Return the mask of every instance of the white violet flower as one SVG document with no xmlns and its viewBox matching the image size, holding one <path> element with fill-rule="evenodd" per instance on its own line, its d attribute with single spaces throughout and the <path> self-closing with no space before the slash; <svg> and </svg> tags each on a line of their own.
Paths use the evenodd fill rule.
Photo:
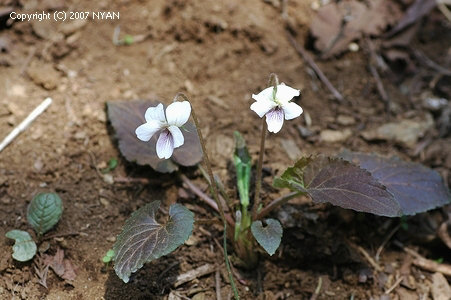
<svg viewBox="0 0 451 300">
<path fill-rule="evenodd" d="M 183 145 L 184 141 L 184 137 L 179 127 L 183 126 L 189 119 L 191 112 L 191 107 L 189 101 L 184 101 L 182 102 L 175 102 L 169 105 L 166 109 L 166 117 L 164 111 L 163 106 L 161 103 L 155 107 L 149 107 L 145 114 L 146 123 L 139 126 L 135 132 L 139 140 L 146 141 L 146 142 L 150 140 L 154 134 L 161 130 L 159 137 L 156 144 L 156 150 L 157 154 L 160 159 L 167 159 L 171 157 L 174 149 Z"/>
<path fill-rule="evenodd" d="M 257 101 L 250 106 L 250 109 L 257 113 L 261 118 L 266 115 L 266 122 L 268 127 L 268 131 L 275 133 L 279 132 L 281 130 L 284 120 L 290 120 L 299 116 L 303 113 L 303 109 L 295 103 L 291 102 L 292 98 L 300 95 L 300 91 L 290 87 L 282 83 L 276 87 L 270 87 L 265 89 L 256 95 L 253 93 L 252 98 Z"/>
</svg>

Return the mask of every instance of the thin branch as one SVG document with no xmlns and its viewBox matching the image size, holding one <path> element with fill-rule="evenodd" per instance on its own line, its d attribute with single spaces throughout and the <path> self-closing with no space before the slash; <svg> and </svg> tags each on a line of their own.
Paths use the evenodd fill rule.
<svg viewBox="0 0 451 300">
<path fill-rule="evenodd" d="M 266 206 L 259 212 L 254 220 L 258 220 L 263 218 L 264 217 L 276 208 L 284 204 L 291 199 L 296 198 L 294 197 L 299 196 L 299 192 L 293 192 L 278 198 L 274 200 L 269 204 Z"/>
<path fill-rule="evenodd" d="M 190 180 L 183 174 L 179 174 L 182 181 L 186 184 L 188 188 L 202 200 L 212 208 L 216 211 L 219 212 L 217 204 L 214 200 L 204 193 Z M 235 226 L 235 223 L 230 214 L 225 214 L 225 217 L 227 221 L 231 226 Z"/>
<path fill-rule="evenodd" d="M 331 83 L 315 62 L 303 48 L 303 47 L 299 45 L 296 41 L 294 37 L 291 33 L 287 31 L 288 38 L 290 42 L 295 49 L 298 53 L 304 60 L 315 72 L 319 78 L 326 86 L 333 95 L 335 99 L 336 99 L 341 102 L 345 100 L 344 99 L 343 97 L 338 91 Z"/>
</svg>

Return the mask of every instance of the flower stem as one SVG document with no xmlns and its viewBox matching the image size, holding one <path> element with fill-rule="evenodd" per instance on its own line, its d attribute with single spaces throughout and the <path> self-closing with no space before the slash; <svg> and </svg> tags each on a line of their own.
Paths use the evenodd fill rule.
<svg viewBox="0 0 451 300">
<path fill-rule="evenodd" d="M 261 202 L 260 193 L 262 182 L 262 168 L 263 164 L 264 152 L 266 136 L 267 127 L 265 119 L 262 119 L 262 125 L 261 138 L 260 147 L 259 158 L 257 166 L 256 183 L 255 193 L 254 196 L 254 201 L 252 209 L 252 219 L 255 220 L 258 210 L 259 207 Z"/>
<path fill-rule="evenodd" d="M 262 172 L 264 152 L 266 136 L 267 126 L 265 119 L 262 119 L 262 126 L 261 137 L 259 157 L 257 168 L 256 181 L 256 185 L 254 197 L 254 201 L 252 209 L 252 220 L 256 220 L 258 211 L 261 201 L 260 194 L 262 182 Z M 276 93 L 278 84 L 279 84 L 278 77 L 275 73 L 271 73 L 269 77 L 268 84 L 269 87 L 272 86 L 274 87 L 273 94 L 274 98 Z"/>
<path fill-rule="evenodd" d="M 240 299 L 234 280 L 231 270 L 230 263 L 228 258 L 227 249 L 227 223 L 224 211 L 222 204 L 219 200 L 219 196 L 218 189 L 216 185 L 206 147 L 200 128 L 199 123 L 197 118 L 192 103 L 191 105 L 191 115 L 195 124 L 195 125 L 203 152 L 203 161 L 207 168 L 207 171 L 210 178 L 211 188 L 212 186 L 214 200 L 215 200 L 219 210 L 223 224 L 224 228 L 223 235 L 223 243 L 225 263 L 234 295 L 235 299 L 238 300 Z M 177 93 L 175 99 L 181 97 L 185 100 L 191 103 L 187 97 L 182 93 Z"/>
</svg>

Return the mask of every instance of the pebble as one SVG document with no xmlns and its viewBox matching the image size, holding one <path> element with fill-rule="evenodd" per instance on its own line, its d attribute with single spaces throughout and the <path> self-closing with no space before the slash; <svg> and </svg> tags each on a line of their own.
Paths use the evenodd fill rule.
<svg viewBox="0 0 451 300">
<path fill-rule="evenodd" d="M 301 151 L 294 141 L 291 139 L 281 139 L 281 144 L 283 148 L 287 154 L 290 159 L 291 160 L 295 161 L 296 160 L 302 156 L 302 152 Z"/>
<path fill-rule="evenodd" d="M 354 125 L 356 122 L 355 118 L 351 116 L 343 115 L 338 115 L 336 122 L 340 125 L 347 126 Z"/>
<path fill-rule="evenodd" d="M 320 140 L 327 143 L 331 143 L 342 142 L 349 138 L 352 134 L 352 131 L 349 129 L 345 129 L 341 131 L 339 130 L 335 130 L 325 129 L 327 130 L 322 130 L 320 133 Z"/>
<path fill-rule="evenodd" d="M 431 115 L 427 113 L 425 120 L 420 121 L 416 120 L 405 119 L 398 122 L 393 122 L 384 124 L 376 128 L 367 130 L 362 132 L 362 136 L 365 140 L 370 141 L 381 140 L 392 141 L 410 148 L 412 148 L 416 145 L 419 138 L 424 136 L 427 131 L 433 127 L 434 123 Z"/>
<path fill-rule="evenodd" d="M 27 72 L 28 75 L 35 84 L 42 87 L 47 90 L 52 90 L 56 88 L 58 84 L 60 76 L 59 72 L 54 69 L 52 65 L 38 62 L 34 62 L 28 67 Z"/>
<path fill-rule="evenodd" d="M 451 288 L 443 274 L 437 272 L 432 275 L 432 282 L 431 293 L 434 300 L 449 300 L 450 298 L 451 292 Z"/>
</svg>

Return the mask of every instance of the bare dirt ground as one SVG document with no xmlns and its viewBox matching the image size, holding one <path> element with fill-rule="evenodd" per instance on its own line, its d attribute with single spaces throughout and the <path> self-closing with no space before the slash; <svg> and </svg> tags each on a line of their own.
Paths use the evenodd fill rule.
<svg viewBox="0 0 451 300">
<path fill-rule="evenodd" d="M 395 111 L 387 114 L 375 80 L 368 68 L 368 56 L 362 49 L 321 61 L 313 49 L 309 26 L 315 14 L 310 0 L 287 0 L 287 14 L 297 42 L 306 47 L 321 69 L 346 100 L 341 102 L 334 99 L 289 42 L 279 1 L 184 1 L 174 0 L 132 1 L 19 1 L 0 1 L 0 10 L 9 8 L 17 12 L 53 11 L 80 12 L 107 11 L 120 13 L 120 19 L 73 21 L 10 21 L 9 14 L 0 16 L 0 138 L 4 137 L 46 97 L 52 97 L 54 102 L 28 129 L 0 153 L 0 277 L 0 299 L 173 299 L 215 299 L 217 279 L 214 272 L 177 287 L 173 283 L 176 276 L 208 263 L 218 265 L 220 290 L 224 300 L 232 295 L 217 242 L 221 238 L 221 225 L 205 222 L 214 216 L 211 210 L 170 175 L 163 175 L 128 162 L 120 156 L 105 110 L 106 101 L 141 99 L 158 99 L 168 104 L 179 90 L 189 95 L 201 121 L 213 162 L 214 172 L 221 176 L 231 195 L 236 195 L 230 165 L 233 148 L 233 131 L 238 130 L 246 137 L 254 161 L 258 154 L 260 120 L 249 108 L 252 94 L 264 89 L 270 72 L 278 73 L 280 80 L 303 91 L 299 103 L 306 113 L 303 117 L 287 123 L 279 134 L 268 136 L 265 160 L 264 197 L 266 201 L 281 194 L 271 187 L 272 179 L 300 156 L 315 153 L 336 153 L 343 149 L 388 154 L 423 163 L 442 174 L 447 184 L 451 184 L 451 140 L 442 112 L 425 109 L 424 102 L 428 97 L 450 99 L 451 77 L 412 60 L 413 67 L 404 61 L 390 65 L 391 71 L 381 77 Z M 272 258 L 262 253 L 260 267 L 252 272 L 236 268 L 242 299 L 450 299 L 434 297 L 433 291 L 438 279 L 429 272 L 413 265 L 411 256 L 392 243 L 394 239 L 431 259 L 451 263 L 451 252 L 437 236 L 437 228 L 446 219 L 447 207 L 408 219 L 408 229 L 399 229 L 386 245 L 377 264 L 381 269 L 377 272 L 362 253 L 372 256 L 400 221 L 346 211 L 329 206 L 313 205 L 306 199 L 295 199 L 276 215 L 286 227 L 281 248 Z M 178 201 L 188 206 L 202 222 L 195 225 L 193 238 L 171 254 L 145 266 L 126 285 L 116 276 L 111 266 L 105 267 L 101 259 L 111 247 L 124 222 L 137 208 L 158 198 L 168 204 Z M 16 228 L 32 232 L 26 220 L 26 208 L 33 196 L 44 191 L 56 191 L 64 201 L 63 218 L 49 234 L 50 254 L 61 248 L 75 267 L 76 279 L 65 282 L 49 270 L 46 288 L 39 284 L 32 262 L 17 263 L 10 256 L 12 241 L 4 237 L 6 232 Z M 444 68 L 451 68 L 451 25 L 437 9 L 423 18 L 411 45 Z M 400 120 L 410 120 L 419 125 L 413 131 L 422 135 L 407 144 L 395 138 L 361 136 L 363 132 Z M 96 171 L 111 158 L 118 158 L 119 166 L 111 173 L 114 178 L 146 177 L 153 179 L 151 184 L 108 182 Z M 114 31 L 119 25 L 121 38 L 127 33 L 139 39 L 130 45 L 115 45 L 112 41 Z M 185 173 L 207 191 L 207 186 L 196 170 L 186 169 Z M 314 294 L 321 279 L 319 293 Z"/>
</svg>

